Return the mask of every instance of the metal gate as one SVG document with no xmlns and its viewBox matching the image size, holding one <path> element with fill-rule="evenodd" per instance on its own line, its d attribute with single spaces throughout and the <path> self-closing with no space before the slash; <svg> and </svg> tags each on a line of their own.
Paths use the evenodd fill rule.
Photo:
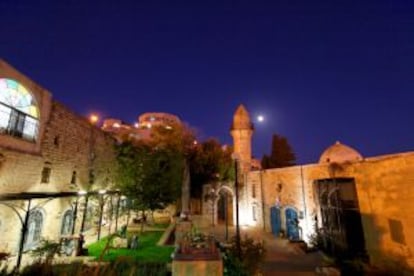
<svg viewBox="0 0 414 276">
<path fill-rule="evenodd" d="M 328 253 L 343 258 L 358 256 L 362 257 L 366 256 L 364 237 L 355 183 L 353 178 L 329 178 L 315 181 L 314 185 L 319 203 L 322 223 L 322 237 L 324 241 L 324 250 Z"/>
</svg>

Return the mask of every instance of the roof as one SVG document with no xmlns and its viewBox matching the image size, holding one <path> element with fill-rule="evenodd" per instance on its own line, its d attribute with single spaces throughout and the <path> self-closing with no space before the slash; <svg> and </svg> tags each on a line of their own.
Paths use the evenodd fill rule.
<svg viewBox="0 0 414 276">
<path fill-rule="evenodd" d="M 319 163 L 339 163 L 348 162 L 361 161 L 363 158 L 361 154 L 357 151 L 351 147 L 340 143 L 338 140 L 334 145 L 332 145 L 325 150 L 322 154 L 319 160 Z"/>
</svg>

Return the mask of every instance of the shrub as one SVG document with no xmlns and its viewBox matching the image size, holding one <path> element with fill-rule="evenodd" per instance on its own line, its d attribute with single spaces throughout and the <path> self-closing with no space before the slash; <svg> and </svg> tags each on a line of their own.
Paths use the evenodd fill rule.
<svg viewBox="0 0 414 276">
<path fill-rule="evenodd" d="M 226 271 L 227 275 L 255 275 L 259 270 L 260 265 L 264 261 L 265 253 L 266 253 L 263 242 L 256 242 L 251 238 L 246 235 L 243 239 L 240 240 L 240 244 L 241 250 L 240 254 L 241 260 L 239 258 L 236 237 L 231 238 L 231 245 L 226 252 L 225 266 L 227 263 Z M 240 274 L 233 274 L 233 270 L 238 272 Z"/>
</svg>

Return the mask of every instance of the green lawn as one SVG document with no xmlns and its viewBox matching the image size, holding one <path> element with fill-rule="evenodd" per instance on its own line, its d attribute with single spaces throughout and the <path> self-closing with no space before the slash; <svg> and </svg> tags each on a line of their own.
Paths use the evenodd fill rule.
<svg viewBox="0 0 414 276">
<path fill-rule="evenodd" d="M 107 252 L 103 258 L 103 260 L 108 261 L 116 260 L 119 256 L 127 256 L 132 258 L 138 261 L 147 262 L 171 262 L 171 254 L 174 250 L 174 246 L 157 246 L 156 244 L 159 240 L 163 233 L 162 231 L 148 231 L 141 234 L 139 233 L 128 233 L 128 236 L 135 234 L 139 236 L 138 248 L 133 250 L 131 249 L 111 249 Z M 107 242 L 107 238 L 104 238 L 99 241 L 95 243 L 89 245 L 88 250 L 88 254 L 91 256 L 99 257 Z"/>
</svg>

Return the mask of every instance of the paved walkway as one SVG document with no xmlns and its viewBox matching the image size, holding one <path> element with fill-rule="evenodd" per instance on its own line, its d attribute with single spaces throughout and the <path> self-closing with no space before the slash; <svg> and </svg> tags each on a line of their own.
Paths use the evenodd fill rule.
<svg viewBox="0 0 414 276">
<path fill-rule="evenodd" d="M 275 238 L 271 233 L 263 232 L 262 229 L 254 228 L 245 228 L 241 227 L 240 230 L 242 238 L 246 234 L 258 241 L 264 241 L 266 252 L 266 256 L 265 261 L 262 266 L 262 271 L 264 276 L 283 275 L 296 276 L 315 275 L 315 268 L 322 264 L 322 256 L 319 252 L 305 253 L 296 246 L 285 239 Z M 213 227 L 209 226 L 200 227 L 200 231 L 212 234 L 219 240 L 224 242 L 225 238 L 225 227 L 222 225 L 217 225 Z M 229 238 L 233 237 L 235 232 L 234 227 L 229 227 Z"/>
</svg>

